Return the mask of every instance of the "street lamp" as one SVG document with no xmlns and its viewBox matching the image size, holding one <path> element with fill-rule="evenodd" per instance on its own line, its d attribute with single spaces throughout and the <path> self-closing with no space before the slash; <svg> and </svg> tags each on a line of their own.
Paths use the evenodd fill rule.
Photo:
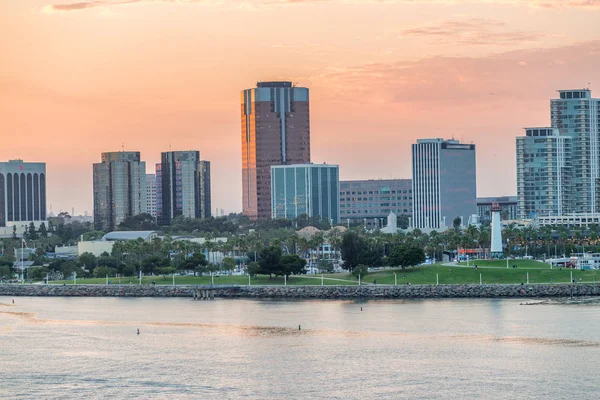
<svg viewBox="0 0 600 400">
<path fill-rule="evenodd" d="M 506 259 L 507 263 L 506 266 L 508 270 L 509 267 L 509 249 L 510 245 L 509 244 L 510 241 L 507 237 L 507 255 Z"/>
</svg>

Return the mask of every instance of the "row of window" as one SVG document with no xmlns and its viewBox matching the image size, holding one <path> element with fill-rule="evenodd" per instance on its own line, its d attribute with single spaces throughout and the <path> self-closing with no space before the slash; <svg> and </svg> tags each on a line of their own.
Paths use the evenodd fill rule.
<svg viewBox="0 0 600 400">
<path fill-rule="evenodd" d="M 340 210 L 340 214 L 342 215 L 359 214 L 359 215 L 366 214 L 387 214 L 393 211 L 398 214 L 401 213 L 410 213 L 413 211 L 410 209 L 403 208 L 405 209 L 400 209 L 392 210 L 388 209 L 380 210 Z"/>
<path fill-rule="evenodd" d="M 366 194 L 390 194 L 388 193 L 394 194 L 399 193 L 397 194 L 404 193 L 412 193 L 412 189 L 396 190 L 387 190 L 383 189 L 380 191 L 377 190 L 373 191 L 374 190 L 368 191 L 354 191 L 340 192 L 340 195 L 352 195 L 359 194 L 357 195 Z"/>
<path fill-rule="evenodd" d="M 386 207 L 393 206 L 391 207 L 402 206 L 412 206 L 412 202 L 405 202 L 403 203 L 379 203 L 357 204 L 353 204 L 355 203 L 347 204 L 340 204 L 340 208 L 367 208 Z"/>
<path fill-rule="evenodd" d="M 368 201 L 379 201 L 400 200 L 410 200 L 413 198 L 410 196 L 382 196 L 380 197 L 362 197 L 340 198 L 341 203 L 342 202 L 346 201 L 347 202 Z"/>
</svg>

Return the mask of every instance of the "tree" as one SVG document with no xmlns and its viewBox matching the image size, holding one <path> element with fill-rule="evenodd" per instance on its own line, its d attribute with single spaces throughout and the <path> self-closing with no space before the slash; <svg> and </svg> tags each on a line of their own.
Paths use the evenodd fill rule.
<svg viewBox="0 0 600 400">
<path fill-rule="evenodd" d="M 36 231 L 36 228 L 34 222 L 30 222 L 28 230 L 28 236 L 29 240 L 36 240 L 38 239 L 38 235 Z"/>
<path fill-rule="evenodd" d="M 422 248 L 415 246 L 401 245 L 393 247 L 388 258 L 388 260 L 392 266 L 399 266 L 403 269 L 409 266 L 415 266 L 420 264 L 425 261 L 425 254 Z"/>
<path fill-rule="evenodd" d="M 361 247 L 365 244 L 361 237 L 356 233 L 352 231 L 348 231 L 343 234 L 342 242 L 340 248 L 343 261 L 343 268 L 351 272 L 360 263 Z"/>
<path fill-rule="evenodd" d="M 142 213 L 137 215 L 127 217 L 124 221 L 119 224 L 118 229 L 124 231 L 149 231 L 158 229 L 155 218 L 150 214 L 146 213 Z"/>
<path fill-rule="evenodd" d="M 453 223 L 453 227 L 457 232 L 460 229 L 461 223 L 462 222 L 460 216 L 459 218 L 458 216 L 454 218 Z"/>
<path fill-rule="evenodd" d="M 290 255 L 284 255 L 281 257 L 280 264 L 281 267 L 280 270 L 275 272 L 276 275 L 283 275 L 288 276 L 292 274 L 296 275 L 305 273 L 306 260 L 302 258 L 295 254 Z"/>
<path fill-rule="evenodd" d="M 10 266 L 8 265 L 0 264 L 0 279 L 4 278 L 8 278 L 10 275 Z"/>
<path fill-rule="evenodd" d="M 115 269 L 104 266 L 100 266 L 96 268 L 95 268 L 93 272 L 93 276 L 97 278 L 108 276 L 106 275 L 111 276 L 115 275 L 116 271 Z"/>
<path fill-rule="evenodd" d="M 158 256 L 151 256 L 141 261 L 141 269 L 144 274 L 154 274 L 157 270 L 159 268 L 166 265 L 169 265 L 169 261 L 162 258 Z"/>
<path fill-rule="evenodd" d="M 204 254 L 200 252 L 196 252 L 186 259 L 184 261 L 181 265 L 181 269 L 186 270 L 190 270 L 195 271 L 194 274 L 199 273 L 201 274 L 207 272 L 205 268 L 208 263 Z"/>
<path fill-rule="evenodd" d="M 317 268 L 320 273 L 331 273 L 334 271 L 334 267 L 332 263 L 328 260 L 323 259 L 319 260 L 317 264 Z"/>
<path fill-rule="evenodd" d="M 17 237 L 17 229 L 16 225 L 13 225 L 13 231 L 12 235 L 13 239 L 15 239 L 16 241 Z"/>
<path fill-rule="evenodd" d="M 236 266 L 236 260 L 230 257 L 226 257 L 222 259 L 221 265 L 222 269 L 226 271 L 232 271 L 234 270 Z"/>
<path fill-rule="evenodd" d="M 360 264 L 356 266 L 352 272 L 353 275 L 357 277 L 360 275 L 362 277 L 366 276 L 368 273 L 368 266 L 364 264 Z"/>
<path fill-rule="evenodd" d="M 39 230 L 39 234 L 41 238 L 45 238 L 48 237 L 47 230 L 46 226 L 44 222 L 43 221 L 40 225 Z"/>
<path fill-rule="evenodd" d="M 261 269 L 260 264 L 257 262 L 250 262 L 248 265 L 247 270 L 248 274 L 252 277 L 253 277 L 260 273 Z"/>
<path fill-rule="evenodd" d="M 267 274 L 271 277 L 278 271 L 281 271 L 281 262 L 282 252 L 280 248 L 273 246 L 269 246 L 261 251 L 259 257 L 260 273 Z"/>
<path fill-rule="evenodd" d="M 397 217 L 397 226 L 401 229 L 407 229 L 409 226 L 409 219 L 408 215 L 404 214 L 402 214 Z"/>
<path fill-rule="evenodd" d="M 161 267 L 157 269 L 157 272 L 163 276 L 163 279 L 166 279 L 168 275 L 171 275 L 175 273 L 176 271 L 175 267 L 167 266 L 165 267 Z"/>
<path fill-rule="evenodd" d="M 89 252 L 83 252 L 78 258 L 78 266 L 83 267 L 84 267 L 92 273 L 97 264 L 97 259 L 95 255 Z"/>
</svg>

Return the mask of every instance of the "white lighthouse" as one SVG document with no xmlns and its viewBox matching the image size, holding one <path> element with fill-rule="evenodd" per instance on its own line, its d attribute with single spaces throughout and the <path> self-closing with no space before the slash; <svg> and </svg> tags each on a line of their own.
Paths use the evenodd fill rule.
<svg viewBox="0 0 600 400">
<path fill-rule="evenodd" d="M 499 259 L 503 258 L 502 237 L 501 209 L 498 203 L 494 202 L 493 201 L 491 211 L 492 209 L 491 235 L 491 257 L 495 259 Z"/>
</svg>

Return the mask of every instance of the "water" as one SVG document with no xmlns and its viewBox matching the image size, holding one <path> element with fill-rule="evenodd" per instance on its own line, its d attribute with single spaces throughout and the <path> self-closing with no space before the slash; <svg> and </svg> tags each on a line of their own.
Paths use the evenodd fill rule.
<svg viewBox="0 0 600 400">
<path fill-rule="evenodd" d="M 266 301 L 236 300 L 194 301 L 186 299 L 62 298 L 15 298 L 16 306 L 11 305 L 11 298 L 0 297 L 0 398 L 91 399 L 199 399 L 399 399 L 597 399 L 600 364 L 600 305 L 519 305 L 523 300 L 448 300 L 351 302 L 347 301 Z"/>
</svg>

